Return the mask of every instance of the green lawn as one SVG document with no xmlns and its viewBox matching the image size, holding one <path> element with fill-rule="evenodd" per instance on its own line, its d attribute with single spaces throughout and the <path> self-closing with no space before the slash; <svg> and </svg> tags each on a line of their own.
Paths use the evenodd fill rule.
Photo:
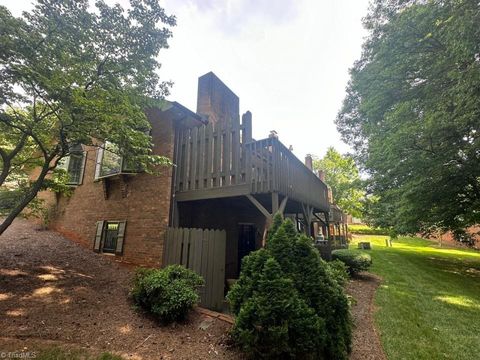
<svg viewBox="0 0 480 360">
<path fill-rule="evenodd" d="M 377 291 L 375 320 L 381 335 L 382 344 L 389 359 L 480 359 L 480 252 L 458 249 L 439 248 L 436 243 L 416 238 L 400 238 L 394 243 L 392 248 L 385 247 L 386 236 L 363 235 L 355 237 L 354 242 L 363 241 L 370 241 L 373 247 L 370 252 L 373 260 L 371 271 L 383 277 L 384 281 Z"/>
</svg>

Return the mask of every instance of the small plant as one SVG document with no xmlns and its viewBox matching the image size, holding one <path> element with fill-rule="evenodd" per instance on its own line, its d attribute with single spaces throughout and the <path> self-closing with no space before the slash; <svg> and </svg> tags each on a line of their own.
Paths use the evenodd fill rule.
<svg viewBox="0 0 480 360">
<path fill-rule="evenodd" d="M 372 260 L 370 255 L 360 251 L 341 249 L 332 251 L 332 259 L 341 261 L 347 266 L 349 274 L 352 275 L 359 273 L 359 272 L 368 270 L 372 263 Z"/>
<path fill-rule="evenodd" d="M 349 274 L 347 265 L 343 262 L 337 259 L 334 260 L 327 263 L 328 266 L 327 269 L 331 277 L 342 287 L 346 285 L 349 279 Z"/>
<path fill-rule="evenodd" d="M 204 284 L 203 278 L 194 272 L 179 265 L 170 265 L 163 269 L 151 269 L 139 268 L 135 273 L 131 295 L 136 305 L 144 309 L 165 322 L 170 322 L 184 319 L 187 314 L 199 300 L 198 288 Z"/>
</svg>

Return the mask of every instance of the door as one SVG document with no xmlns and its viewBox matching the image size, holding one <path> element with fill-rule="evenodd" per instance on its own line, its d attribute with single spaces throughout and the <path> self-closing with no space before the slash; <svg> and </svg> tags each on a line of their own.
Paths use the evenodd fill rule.
<svg viewBox="0 0 480 360">
<path fill-rule="evenodd" d="M 256 250 L 256 240 L 255 236 L 256 232 L 255 226 L 252 224 L 239 224 L 239 228 L 238 251 L 238 273 L 240 273 L 242 259 L 251 252 Z"/>
<path fill-rule="evenodd" d="M 105 238 L 103 248 L 103 252 L 108 253 L 115 253 L 115 252 L 117 245 L 118 235 L 119 223 L 117 222 L 109 222 L 106 224 L 105 233 Z"/>
</svg>

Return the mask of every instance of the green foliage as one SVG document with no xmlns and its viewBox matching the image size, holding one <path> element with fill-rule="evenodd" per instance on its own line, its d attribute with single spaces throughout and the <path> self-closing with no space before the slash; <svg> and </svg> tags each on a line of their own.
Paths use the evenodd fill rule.
<svg viewBox="0 0 480 360">
<path fill-rule="evenodd" d="M 295 239 L 297 235 L 295 227 L 293 223 L 290 219 L 286 219 L 276 231 L 274 234 L 272 230 L 272 236 L 268 240 L 266 244 L 266 248 L 271 256 L 275 258 L 285 272 L 289 274 L 293 272 L 294 268 L 294 258 L 291 256 L 294 249 L 295 244 L 292 240 L 292 238 Z"/>
<path fill-rule="evenodd" d="M 175 25 L 175 18 L 167 15 L 156 0 L 132 0 L 128 12 L 118 4 L 111 6 L 102 1 L 95 2 L 96 9 L 91 9 L 89 0 L 66 1 L 43 0 L 37 1 L 33 10 L 15 18 L 4 5 L 0 8 L 0 186 L 10 185 L 19 179 L 28 180 L 28 187 L 22 199 L 0 227 L 0 234 L 43 187 L 53 185 L 57 191 L 61 184 L 57 181 L 48 181 L 60 160 L 69 154 L 72 144 L 97 145 L 107 140 L 116 146 L 120 155 L 125 156 L 147 172 L 155 172 L 158 165 L 170 164 L 167 158 L 153 154 L 148 122 L 144 110 L 150 107 L 161 107 L 170 84 L 160 81 L 157 71 L 160 65 L 157 59 L 160 50 L 167 47 L 171 32 L 169 27 Z M 34 168 L 40 169 L 33 179 L 28 178 Z"/>
<path fill-rule="evenodd" d="M 179 265 L 170 265 L 163 269 L 147 269 L 141 268 L 137 270 L 134 277 L 133 288 L 131 291 L 131 296 L 136 304 L 157 317 L 162 321 L 169 322 L 183 319 L 189 311 L 199 300 L 197 289 L 204 284 L 203 279 L 194 272 Z"/>
<path fill-rule="evenodd" d="M 252 297 L 255 291 L 258 291 L 258 287 L 261 275 L 266 262 L 271 257 L 266 249 L 263 248 L 249 254 L 242 259 L 241 272 L 239 279 L 232 287 L 227 295 L 227 299 L 230 304 L 231 309 L 234 314 L 238 315 L 242 306 L 248 299 Z"/>
<path fill-rule="evenodd" d="M 332 147 L 329 147 L 325 156 L 321 159 L 315 159 L 313 164 L 314 169 L 325 171 L 325 181 L 332 189 L 333 197 L 334 201 L 345 211 L 355 217 L 362 217 L 363 211 L 363 201 L 365 194 L 364 185 L 360 177 L 358 169 L 353 158 L 348 155 L 342 155 Z"/>
<path fill-rule="evenodd" d="M 340 359 L 346 359 L 350 350 L 351 332 L 351 322 L 347 297 L 326 263 L 320 257 L 317 250 L 313 247 L 311 239 L 297 233 L 291 220 L 285 220 L 276 231 L 272 231 L 265 248 L 252 253 L 243 259 L 240 277 L 227 296 L 233 312 L 237 317 L 233 333 L 233 337 L 248 354 L 259 357 L 302 357 Z M 297 319 L 290 326 L 298 327 L 296 331 L 287 329 L 285 324 L 277 319 Z M 304 334 L 307 328 L 317 335 L 299 339 L 296 334 Z M 299 310 L 309 316 L 309 321 L 297 314 Z M 271 335 L 275 341 L 264 340 L 265 333 Z M 313 346 L 315 350 L 307 352 Z M 264 347 L 259 339 L 265 343 Z M 281 342 L 281 346 L 274 345 Z"/>
<path fill-rule="evenodd" d="M 356 274 L 362 271 L 367 271 L 372 264 L 372 260 L 370 255 L 366 253 L 354 250 L 342 249 L 332 251 L 332 258 L 335 260 L 339 260 L 343 262 L 347 267 L 348 271 L 351 275 Z"/>
<path fill-rule="evenodd" d="M 5 215 L 5 214 L 10 212 L 11 210 L 18 202 L 22 195 L 18 189 L 8 190 L 10 189 L 0 189 L 0 215 Z"/>
<path fill-rule="evenodd" d="M 283 216 L 279 213 L 278 212 L 274 215 L 273 219 L 272 224 L 268 232 L 268 234 L 267 241 L 272 238 L 272 237 L 277 231 L 282 224 L 283 222 Z"/>
<path fill-rule="evenodd" d="M 343 262 L 337 259 L 336 259 L 327 263 L 328 267 L 327 266 L 327 270 L 329 273 L 330 277 L 331 277 L 342 287 L 346 285 L 349 279 L 349 274 L 347 265 Z"/>
<path fill-rule="evenodd" d="M 326 342 L 324 352 L 326 358 L 331 359 L 346 359 L 350 350 L 351 334 L 351 323 L 348 300 L 341 287 L 331 275 L 326 262 L 320 258 L 318 251 L 314 248 L 311 239 L 304 235 L 299 235 L 295 241 L 293 252 L 289 256 L 294 265 L 292 273 L 287 273 L 294 281 L 295 285 L 301 296 L 315 311 L 317 315 L 324 319 L 326 326 Z"/>
<path fill-rule="evenodd" d="M 391 229 L 387 229 L 370 227 L 366 225 L 357 225 L 351 224 L 353 225 L 348 225 L 348 230 L 349 232 L 354 234 L 371 235 L 385 235 L 389 234 L 392 230 Z"/>
<path fill-rule="evenodd" d="M 322 320 L 314 314 L 313 309 L 309 308 L 301 298 L 293 285 L 292 280 L 285 277 L 278 263 L 271 257 L 266 261 L 258 279 L 258 289 L 243 303 L 237 316 L 235 325 L 232 331 L 232 335 L 241 345 L 243 351 L 252 358 L 276 359 L 280 357 L 291 357 L 314 358 L 317 348 L 322 345 L 324 330 Z"/>
<path fill-rule="evenodd" d="M 464 236 L 466 228 L 480 222 L 480 119 L 479 85 L 480 79 L 480 60 L 478 26 L 480 22 L 480 8 L 477 2 L 466 0 L 429 1 L 375 0 L 364 22 L 370 34 L 363 47 L 362 57 L 353 67 L 345 101 L 337 119 L 337 126 L 343 137 L 355 150 L 358 161 L 370 176 L 369 192 L 368 217 L 373 225 L 387 228 L 394 227 L 398 233 L 410 233 L 452 230 L 459 240 L 470 242 L 471 238 Z"/>
</svg>

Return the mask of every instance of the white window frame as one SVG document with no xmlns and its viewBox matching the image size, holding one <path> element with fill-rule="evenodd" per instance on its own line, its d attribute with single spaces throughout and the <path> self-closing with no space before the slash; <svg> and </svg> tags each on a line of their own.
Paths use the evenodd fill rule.
<svg viewBox="0 0 480 360">
<path fill-rule="evenodd" d="M 87 156 L 87 152 L 84 150 L 80 151 L 74 153 L 76 154 L 82 154 L 82 159 L 80 171 L 79 180 L 75 182 L 76 181 L 70 181 L 70 178 L 69 181 L 65 184 L 74 186 L 78 185 L 82 185 L 83 181 L 86 163 Z M 69 168 L 71 158 L 71 154 L 69 154 L 61 159 L 57 165 L 57 168 L 62 169 L 67 172 L 67 173 L 70 177 L 70 173 Z"/>
<path fill-rule="evenodd" d="M 120 170 L 117 172 L 101 176 L 101 169 L 105 151 L 110 151 L 105 149 L 111 142 L 106 141 L 106 142 L 97 148 L 96 158 L 95 171 L 95 180 L 99 180 L 124 174 L 136 174 L 141 171 L 131 171 L 125 170 L 125 160 L 123 156 L 117 154 L 120 159 Z"/>
</svg>

